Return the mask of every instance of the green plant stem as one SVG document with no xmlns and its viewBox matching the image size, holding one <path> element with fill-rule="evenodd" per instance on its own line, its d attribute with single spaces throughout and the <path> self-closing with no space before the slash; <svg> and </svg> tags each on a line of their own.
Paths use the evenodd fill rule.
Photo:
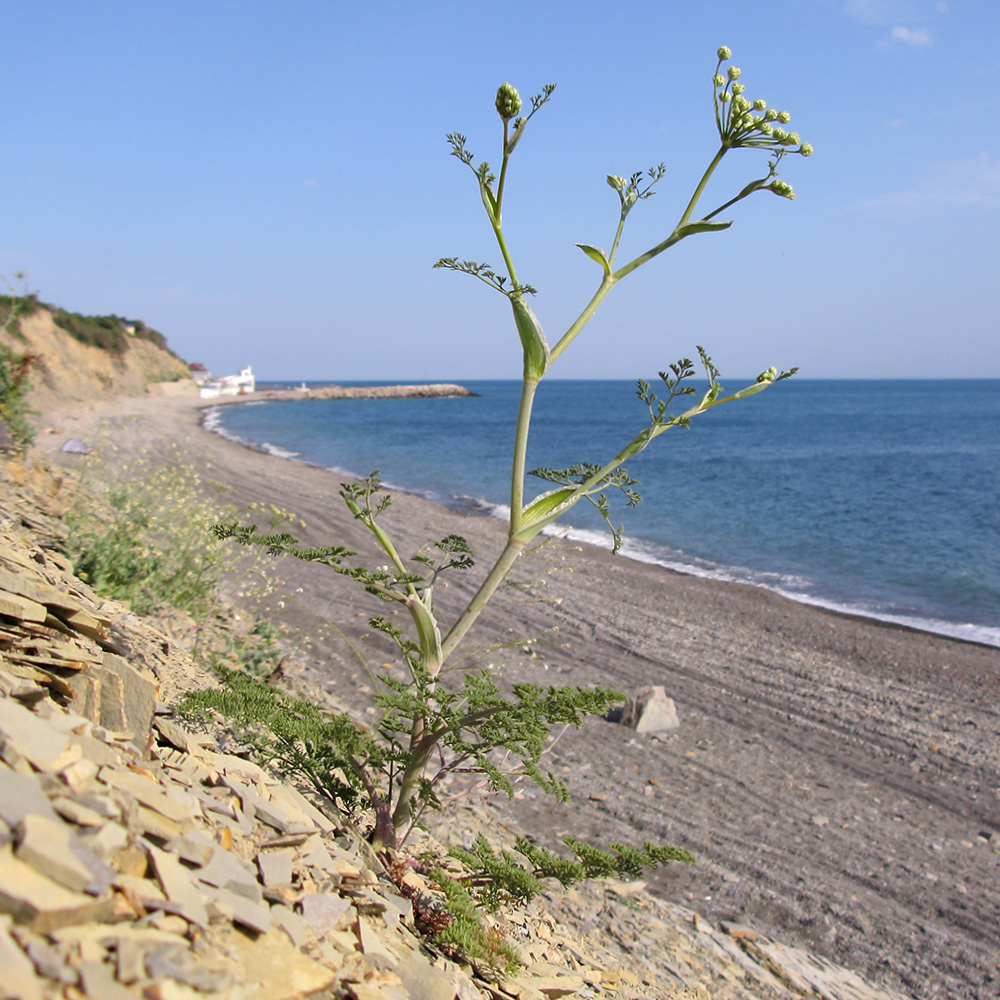
<svg viewBox="0 0 1000 1000">
<path fill-rule="evenodd" d="M 363 764 L 351 755 L 348 760 L 363 785 L 375 812 L 376 825 L 372 843 L 373 849 L 377 851 L 383 848 L 395 849 L 397 845 L 396 832 L 399 828 L 394 822 L 388 806 L 376 788 Z"/>
<path fill-rule="evenodd" d="M 619 274 L 612 274 L 604 277 L 598 289 L 590 301 L 574 322 L 551 350 L 550 363 L 554 361 L 571 343 L 593 316 L 604 299 L 619 278 Z"/>
<path fill-rule="evenodd" d="M 411 744 L 410 754 L 399 781 L 399 791 L 396 803 L 391 815 L 391 831 L 400 831 L 409 826 L 413 820 L 411 804 L 419 791 L 420 783 L 434 748 L 437 744 L 439 734 L 432 734 L 433 739 L 429 739 L 426 735 L 418 739 L 415 745 Z M 377 851 L 379 845 L 374 845 Z"/>
<path fill-rule="evenodd" d="M 523 381 L 512 466 L 510 523 L 508 544 L 470 604 L 455 623 L 442 643 L 442 663 L 448 657 L 475 621 L 522 551 L 525 544 L 546 524 L 555 519 L 550 517 L 533 529 L 529 538 L 521 540 L 518 535 L 522 527 L 525 463 L 531 413 L 538 380 L 526 377 Z M 579 316 L 551 350 L 550 363 L 560 356 L 590 320 L 617 281 L 683 238 L 679 231 L 689 220 L 709 180 L 728 149 L 724 144 L 708 166 L 671 236 L 635 259 L 618 271 L 604 277 L 598 289 Z M 574 493 L 574 502 L 605 475 L 621 464 L 636 451 L 637 439 Z M 494 233 L 515 287 L 516 278 L 500 225 L 499 216 L 493 223 Z M 624 216 L 619 222 L 612 253 L 616 252 L 624 221 Z M 508 163 L 505 155 L 501 176 Z M 560 514 L 566 509 L 564 505 L 559 505 Z"/>
<path fill-rule="evenodd" d="M 627 214 L 623 209 L 620 218 L 612 246 L 607 258 L 609 265 L 613 266 L 614 261 L 626 221 Z"/>
<path fill-rule="evenodd" d="M 704 173 L 675 229 L 679 228 L 689 221 L 698 202 L 709 180 L 729 148 L 726 144 L 723 144 Z"/>
<path fill-rule="evenodd" d="M 734 205 L 756 191 L 762 189 L 769 178 L 764 178 L 752 185 L 748 185 L 742 192 L 721 205 L 717 208 L 703 217 L 705 222 L 711 220 L 717 215 Z"/>
<path fill-rule="evenodd" d="M 668 422 L 652 424 L 633 438 L 614 458 L 598 469 L 575 489 L 572 494 L 554 508 L 549 515 L 531 524 L 529 528 L 521 533 L 525 545 L 545 527 L 560 517 L 581 498 L 585 496 L 607 476 L 631 457 L 646 448 L 653 439 L 673 427 L 679 426 L 718 403 L 727 401 L 733 397 L 727 397 L 709 402 L 702 401 L 687 410 L 679 417 Z"/>
<path fill-rule="evenodd" d="M 441 643 L 442 663 L 446 661 L 478 617 L 513 565 L 524 551 L 526 541 L 518 537 L 511 537 L 498 559 L 465 610 L 455 622 Z"/>
<path fill-rule="evenodd" d="M 389 536 L 375 520 L 370 511 L 361 512 L 359 505 L 349 503 L 348 507 L 356 508 L 362 522 L 375 536 L 380 546 L 390 558 L 399 573 L 403 574 L 410 572 L 396 550 Z M 413 585 L 409 584 L 407 588 L 412 597 L 417 597 L 417 593 Z M 386 594 L 393 594 L 390 590 Z"/>
<path fill-rule="evenodd" d="M 511 483 L 510 504 L 509 537 L 514 535 L 520 529 L 523 515 L 523 501 L 526 453 L 533 402 L 539 380 L 525 376 L 523 382 L 515 438 Z"/>
<path fill-rule="evenodd" d="M 506 244 L 499 218 L 499 207 L 496 222 L 491 219 L 491 223 L 494 231 L 495 236 L 511 281 L 512 290 L 516 290 L 519 286 L 514 265 Z"/>
<path fill-rule="evenodd" d="M 411 740 L 409 759 L 400 779 L 400 790 L 392 816 L 392 827 L 397 831 L 415 823 L 411 804 L 419 789 L 420 783 L 432 754 L 449 729 L 460 730 L 468 728 L 502 712 L 509 711 L 509 706 L 504 705 L 482 709 L 465 715 L 452 726 L 443 726 L 427 731 L 421 719 L 421 726 L 414 725 L 414 736 Z M 457 767 L 471 755 L 467 754 L 454 761 L 440 772 L 440 777 Z"/>
<path fill-rule="evenodd" d="M 496 198 L 496 226 L 498 229 L 501 225 L 502 202 L 506 176 L 510 155 L 507 151 L 509 124 L 508 120 L 504 118 L 503 125 L 503 147 L 504 151 L 498 184 Z M 513 274 L 510 279 L 513 281 Z"/>
<path fill-rule="evenodd" d="M 710 178 L 726 153 L 729 147 L 723 145 L 713 159 L 703 175 L 685 210 L 670 236 L 666 239 L 637 257 L 613 273 L 613 278 L 618 280 L 655 257 L 684 238 L 684 234 L 679 231 L 689 222 L 692 214 Z"/>
</svg>

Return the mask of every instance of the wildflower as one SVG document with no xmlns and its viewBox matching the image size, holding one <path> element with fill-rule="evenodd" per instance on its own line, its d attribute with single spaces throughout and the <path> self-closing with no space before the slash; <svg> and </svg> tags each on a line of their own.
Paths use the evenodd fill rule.
<svg viewBox="0 0 1000 1000">
<path fill-rule="evenodd" d="M 717 54 L 720 61 L 724 61 L 730 59 L 732 54 L 730 48 L 726 46 L 722 46 L 717 50 Z"/>
</svg>

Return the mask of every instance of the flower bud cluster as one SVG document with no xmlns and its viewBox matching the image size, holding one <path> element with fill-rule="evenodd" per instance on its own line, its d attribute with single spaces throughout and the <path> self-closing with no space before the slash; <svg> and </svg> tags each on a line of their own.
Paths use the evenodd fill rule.
<svg viewBox="0 0 1000 1000">
<path fill-rule="evenodd" d="M 811 144 L 801 142 L 799 134 L 781 127 L 787 124 L 792 116 L 786 111 L 780 111 L 767 107 L 767 102 L 761 98 L 750 100 L 744 96 L 747 87 L 739 81 L 741 70 L 732 65 L 722 74 L 722 63 L 731 58 L 731 50 L 723 45 L 717 52 L 719 61 L 713 79 L 714 97 L 717 125 L 723 144 L 730 148 L 745 147 L 797 153 L 807 157 L 813 153 Z M 788 191 L 775 191 L 785 197 L 794 197 L 789 186 Z"/>
<path fill-rule="evenodd" d="M 495 105 L 502 119 L 506 121 L 515 117 L 521 109 L 522 102 L 518 92 L 511 84 L 505 82 L 498 88 Z"/>
</svg>

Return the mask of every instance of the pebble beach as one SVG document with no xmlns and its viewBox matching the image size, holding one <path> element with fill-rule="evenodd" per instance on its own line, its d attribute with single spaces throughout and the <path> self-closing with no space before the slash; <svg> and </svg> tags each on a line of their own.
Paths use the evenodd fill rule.
<svg viewBox="0 0 1000 1000">
<path fill-rule="evenodd" d="M 510 582 L 471 634 L 472 665 L 492 668 L 503 681 L 610 685 L 632 695 L 646 685 L 662 685 L 678 707 L 679 728 L 647 735 L 599 719 L 558 736 L 548 766 L 568 783 L 573 799 L 564 809 L 523 786 L 512 803 L 484 798 L 481 806 L 552 847 L 565 832 L 593 841 L 676 843 L 698 856 L 693 867 L 672 866 L 648 880 L 651 891 L 715 921 L 734 921 L 831 959 L 874 982 L 915 997 L 994 998 L 1000 986 L 1000 650 L 803 605 L 756 587 L 683 575 L 574 541 L 552 538 L 517 564 Z M 337 474 L 239 446 L 201 427 L 202 405 L 195 397 L 126 397 L 54 410 L 37 450 L 69 467 L 86 459 L 57 451 L 66 438 L 79 437 L 113 464 L 180 456 L 207 480 L 222 484 L 225 502 L 239 508 L 257 501 L 292 511 L 307 524 L 301 539 L 310 544 L 340 543 L 378 559 L 337 496 Z M 367 631 L 366 618 L 385 609 L 319 567 L 284 560 L 275 569 L 287 594 L 281 614 L 297 647 L 287 672 L 295 683 L 363 716 L 370 705 L 368 679 L 352 646 L 373 662 L 390 661 L 392 649 Z M 465 535 L 476 554 L 477 570 L 453 578 L 439 594 L 439 615 L 447 623 L 461 611 L 504 539 L 501 521 L 446 509 L 419 497 L 398 493 L 382 521 L 404 553 L 450 533 Z"/>
</svg>

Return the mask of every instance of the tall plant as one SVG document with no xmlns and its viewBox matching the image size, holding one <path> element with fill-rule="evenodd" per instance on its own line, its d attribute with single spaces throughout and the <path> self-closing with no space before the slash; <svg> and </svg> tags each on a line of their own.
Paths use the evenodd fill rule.
<svg viewBox="0 0 1000 1000">
<path fill-rule="evenodd" d="M 576 244 L 600 269 L 598 288 L 552 347 L 527 301 L 536 290 L 520 280 L 501 220 L 510 161 L 534 116 L 552 99 L 554 84 L 532 97 L 526 115 L 518 91 L 506 82 L 497 91 L 496 108 L 503 126 L 499 175 L 484 161 L 477 164 L 461 133 L 447 135 L 452 154 L 472 172 L 503 262 L 502 272 L 482 262 L 442 257 L 435 266 L 469 274 L 507 298 L 522 349 L 523 375 L 511 470 L 510 513 L 506 545 L 463 612 L 450 625 L 441 622 L 434 605 L 435 586 L 443 573 L 474 568 L 467 540 L 454 534 L 437 541 L 433 557 L 421 552 L 406 560 L 379 519 L 391 502 L 375 472 L 362 483 L 343 484 L 340 494 L 354 518 L 367 528 L 389 563 L 374 570 L 346 563 L 355 554 L 341 546 L 304 549 L 289 532 L 266 534 L 236 521 L 215 526 L 217 535 L 327 565 L 388 604 L 403 605 L 413 628 L 407 633 L 378 615 L 369 624 L 395 641 L 408 672 L 404 681 L 379 673 L 376 699 L 383 715 L 373 731 L 312 715 L 273 692 L 252 697 L 235 689 L 246 682 L 232 679 L 230 692 L 205 693 L 204 702 L 267 728 L 274 753 L 344 805 L 365 800 L 376 812 L 372 840 L 376 847 L 397 847 L 426 807 L 436 805 L 435 787 L 444 775 L 460 769 L 483 772 L 495 788 L 511 791 L 511 771 L 502 770 L 493 751 L 502 749 L 517 758 L 519 771 L 559 798 L 567 797 L 564 784 L 538 766 L 552 724 L 580 724 L 587 714 L 602 713 L 625 696 L 613 690 L 515 684 L 511 695 L 503 694 L 486 672 L 468 671 L 457 689 L 439 677 L 508 573 L 538 534 L 584 499 L 596 506 L 611 528 L 616 552 L 622 532 L 610 524 L 608 492 L 615 487 L 630 506 L 641 500 L 624 464 L 667 430 L 688 427 L 693 419 L 716 406 L 752 396 L 795 372 L 767 368 L 751 385 L 725 395 L 717 370 L 702 347 L 697 350 L 709 385 L 700 394 L 691 383 L 696 367 L 685 357 L 661 373 L 660 397 L 646 381 L 638 381 L 637 394 L 646 410 L 643 426 L 614 456 L 564 469 L 525 469 L 533 401 L 539 384 L 588 323 L 611 290 L 627 276 L 685 238 L 727 230 L 732 222 L 717 219 L 721 213 L 759 191 L 794 199 L 792 188 L 778 177 L 777 168 L 787 154 L 810 155 L 813 149 L 786 127 L 790 115 L 747 97 L 738 67 L 724 68 L 732 53 L 722 47 L 713 79 L 713 103 L 720 144 L 673 228 L 655 245 L 623 263 L 618 259 L 624 224 L 636 204 L 649 198 L 666 171 L 662 164 L 627 177 L 606 177 L 619 202 L 618 221 L 608 252 L 593 244 Z M 725 156 L 742 148 L 763 150 L 770 155 L 766 173 L 708 212 L 699 211 L 710 180 Z M 540 477 L 553 487 L 526 500 L 526 475 Z M 685 854 L 646 845 L 646 864 Z M 621 860 L 629 854 L 622 845 L 614 845 Z M 673 405 L 697 397 L 675 414 Z"/>
</svg>

